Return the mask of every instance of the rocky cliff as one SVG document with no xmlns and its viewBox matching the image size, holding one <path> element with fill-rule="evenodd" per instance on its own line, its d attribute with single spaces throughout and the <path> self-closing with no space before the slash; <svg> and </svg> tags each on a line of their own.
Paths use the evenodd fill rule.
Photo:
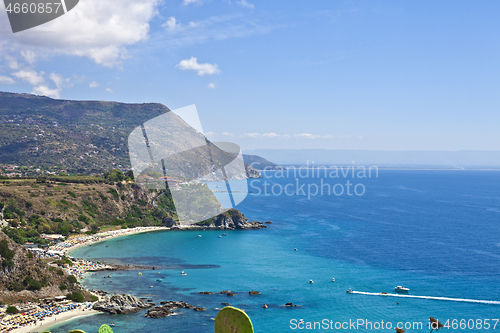
<svg viewBox="0 0 500 333">
<path fill-rule="evenodd" d="M 1 231 L 0 234 L 0 301 L 7 303 L 15 302 L 20 300 L 24 301 L 61 295 L 65 295 L 70 291 L 76 291 L 81 292 L 79 285 L 74 282 L 77 280 L 69 276 L 60 269 L 48 265 L 33 255 L 25 248 L 15 243 Z"/>
<path fill-rule="evenodd" d="M 235 209 L 229 209 L 229 210 L 207 221 L 197 224 L 207 227 L 221 229 L 228 229 L 232 230 L 239 229 L 255 229 L 266 228 L 266 226 L 260 222 L 250 221 L 239 211 Z"/>
</svg>

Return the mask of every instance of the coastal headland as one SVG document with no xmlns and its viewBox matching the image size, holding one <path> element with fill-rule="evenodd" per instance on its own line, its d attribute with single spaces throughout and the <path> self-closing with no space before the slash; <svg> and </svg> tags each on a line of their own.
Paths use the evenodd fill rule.
<svg viewBox="0 0 500 333">
<path fill-rule="evenodd" d="M 44 252 L 46 256 L 49 252 L 55 259 L 70 257 L 73 262 L 72 265 L 63 265 L 62 269 L 66 273 L 75 277 L 79 280 L 83 279 L 86 273 L 92 271 L 130 269 L 132 268 L 105 264 L 76 258 L 71 258 L 69 253 L 75 249 L 111 239 L 131 235 L 150 232 L 213 229 L 228 230 L 243 229 L 255 229 L 266 228 L 264 223 L 249 221 L 238 210 L 231 210 L 214 218 L 202 225 L 181 225 L 170 227 L 140 227 L 114 230 L 88 235 L 74 235 L 52 246 Z M 66 300 L 51 307 L 44 307 L 34 303 L 29 303 L 30 310 L 10 316 L 5 316 L 0 324 L 0 332 L 12 332 L 19 333 L 43 331 L 56 324 L 82 316 L 103 313 L 92 309 L 93 305 L 98 302 L 108 301 L 114 296 L 96 291 L 85 290 L 97 298 L 97 302 L 75 303 Z M 35 315 L 43 312 L 43 316 Z"/>
</svg>

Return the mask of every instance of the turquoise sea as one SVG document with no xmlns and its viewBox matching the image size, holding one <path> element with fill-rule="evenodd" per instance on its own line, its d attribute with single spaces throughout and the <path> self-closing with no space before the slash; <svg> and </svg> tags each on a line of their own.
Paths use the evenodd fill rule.
<svg viewBox="0 0 500 333">
<path fill-rule="evenodd" d="M 406 326 L 406 332 L 431 331 L 425 326 L 430 315 L 445 323 L 449 320 L 450 330 L 460 331 L 460 320 L 465 319 L 465 331 L 500 331 L 500 323 L 493 327 L 500 316 L 500 171 L 451 171 L 379 170 L 378 177 L 360 178 L 352 174 L 333 178 L 323 173 L 318 177 L 290 174 L 283 179 L 275 172 L 268 172 L 265 179 L 251 181 L 251 194 L 237 207 L 251 220 L 272 222 L 267 229 L 239 231 L 167 231 L 121 237 L 75 250 L 72 255 L 76 257 L 98 259 L 106 262 L 157 266 L 154 270 L 142 271 L 142 277 L 135 271 L 112 272 L 112 279 L 102 278 L 109 273 L 93 273 L 83 281 L 86 287 L 150 298 L 158 304 L 164 300 L 183 300 L 193 305 L 207 307 L 206 313 L 180 309 L 177 315 L 159 319 L 148 319 L 143 316 L 145 311 L 128 315 L 98 315 L 76 319 L 53 328 L 52 332 L 66 332 L 75 328 L 94 333 L 100 325 L 114 323 L 114 332 L 213 332 L 213 320 L 224 301 L 245 310 L 251 318 L 256 332 L 331 331 L 337 330 L 378 331 L 393 332 L 397 322 L 422 322 L 423 328 Z M 491 304 L 350 294 L 346 290 L 393 293 L 396 285 L 408 287 L 413 295 L 492 301 Z M 344 193 L 307 196 L 316 189 L 312 186 L 343 184 Z M 237 295 L 200 295 L 201 291 L 216 291 L 235 290 Z M 347 180 L 357 186 L 358 194 L 348 195 L 345 185 Z M 320 328 L 308 329 L 307 322 L 322 324 Z M 282 306 L 288 301 L 301 306 L 291 308 Z M 262 295 L 250 296 L 248 290 L 259 290 Z M 357 327 L 342 325 L 350 321 L 360 323 Z M 277 194 L 289 184 L 287 193 Z M 305 325 L 297 325 L 300 319 L 304 320 Z M 155 281 L 164 275 L 163 282 Z M 393 329 L 386 329 L 389 321 Z M 188 276 L 180 275 L 183 269 Z"/>
</svg>

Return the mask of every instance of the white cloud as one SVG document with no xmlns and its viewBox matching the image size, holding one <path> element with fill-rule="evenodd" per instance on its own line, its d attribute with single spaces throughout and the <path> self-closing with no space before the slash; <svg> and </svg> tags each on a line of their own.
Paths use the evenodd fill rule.
<svg viewBox="0 0 500 333">
<path fill-rule="evenodd" d="M 162 27 L 165 27 L 168 31 L 173 32 L 179 31 L 183 29 L 182 28 L 181 24 L 177 22 L 176 18 L 172 16 L 163 24 L 162 23 Z"/>
<path fill-rule="evenodd" d="M 208 132 L 204 134 L 206 135 L 204 136 L 213 136 L 218 134 L 213 132 Z"/>
<path fill-rule="evenodd" d="M 104 90 L 108 93 L 113 93 L 113 90 L 111 88 L 107 88 Z"/>
<path fill-rule="evenodd" d="M 319 136 L 308 133 L 302 133 L 300 134 L 295 134 L 295 137 L 303 138 L 314 139 L 312 138 L 316 138 Z"/>
<path fill-rule="evenodd" d="M 67 54 L 88 57 L 100 65 L 111 67 L 119 65 L 120 61 L 127 57 L 127 46 L 146 40 L 149 32 L 149 22 L 157 13 L 156 8 L 160 0 L 127 0 L 113 1 L 87 0 L 78 2 L 77 7 L 61 17 L 40 26 L 14 34 L 9 34 L 0 41 L 0 46 L 4 46 L 12 52 L 22 50 L 26 53 L 23 55 L 27 61 L 34 61 L 34 54 L 50 55 L 57 54 Z M 0 22 L 0 30 L 9 30 L 8 22 Z M 0 15 L 6 15 L 4 6 L 0 6 Z"/>
<path fill-rule="evenodd" d="M 204 1 L 202 0 L 184 0 L 183 3 L 184 5 L 188 5 L 193 3 L 197 3 L 200 4 Z"/>
<path fill-rule="evenodd" d="M 14 79 L 13 79 L 9 77 L 0 75 L 0 84 L 13 84 L 15 83 Z"/>
<path fill-rule="evenodd" d="M 36 57 L 34 52 L 29 50 L 27 51 L 21 51 L 21 55 L 25 60 L 27 62 L 30 64 L 34 64 L 35 63 L 35 59 Z"/>
<path fill-rule="evenodd" d="M 100 84 L 98 82 L 94 81 L 93 81 L 89 83 L 89 87 L 92 89 L 93 88 L 99 87 Z"/>
<path fill-rule="evenodd" d="M 258 133 L 245 133 L 244 136 L 251 137 L 255 137 L 253 138 L 257 137 L 259 137 L 262 136 Z"/>
<path fill-rule="evenodd" d="M 209 83 L 208 88 L 213 89 L 217 88 L 216 87 L 215 83 Z"/>
<path fill-rule="evenodd" d="M 292 134 L 294 135 L 286 134 L 279 134 L 272 132 L 268 132 L 270 133 L 247 133 L 243 134 L 243 137 L 260 138 L 258 137 L 265 138 L 283 138 L 288 139 L 292 137 L 296 138 L 317 139 L 328 139 L 335 138 L 331 135 L 320 135 L 308 133 Z"/>
<path fill-rule="evenodd" d="M 15 70 L 19 69 L 19 65 L 17 61 L 13 58 L 10 58 L 8 61 L 8 65 L 10 69 Z"/>
<path fill-rule="evenodd" d="M 47 96 L 53 98 L 59 98 L 60 94 L 60 89 L 51 89 L 46 85 L 43 84 L 33 88 L 32 93 L 38 95 L 42 95 Z"/>
<path fill-rule="evenodd" d="M 323 135 L 325 136 L 313 134 L 307 133 L 302 133 L 300 134 L 295 134 L 294 136 L 299 138 L 314 139 L 329 139 L 334 137 L 331 135 Z M 349 136 L 344 136 L 347 137 L 351 137 Z"/>
<path fill-rule="evenodd" d="M 62 88 L 68 88 L 72 86 L 72 85 L 69 78 L 67 79 L 64 78 L 60 75 L 55 73 L 51 73 L 49 77 L 56 85 L 58 89 L 62 90 Z"/>
<path fill-rule="evenodd" d="M 235 136 L 231 133 L 227 132 L 223 132 L 222 135 L 227 136 Z"/>
<path fill-rule="evenodd" d="M 175 34 L 168 34 L 156 42 L 157 47 L 167 47 L 170 49 L 174 47 L 183 47 L 195 44 L 206 43 L 215 40 L 225 40 L 231 38 L 244 38 L 258 34 L 264 34 L 279 26 L 263 25 L 260 21 L 256 21 L 240 13 L 216 16 L 212 16 L 206 19 L 196 22 L 192 22 L 181 27 L 183 28 Z"/>
<path fill-rule="evenodd" d="M 217 64 L 212 64 L 206 63 L 202 64 L 198 63 L 197 58 L 193 57 L 191 57 L 191 58 L 187 60 L 183 60 L 177 65 L 175 66 L 183 70 L 196 70 L 198 75 L 201 76 L 206 74 L 210 75 L 214 74 L 218 74 L 221 72 L 220 71 Z"/>
<path fill-rule="evenodd" d="M 12 73 L 12 75 L 16 77 L 33 85 L 37 85 L 41 84 L 45 81 L 43 77 L 44 72 L 40 72 L 40 74 L 33 70 L 27 69 L 29 70 L 21 70 L 17 72 Z"/>
<path fill-rule="evenodd" d="M 45 80 L 44 76 L 45 72 L 37 72 L 31 69 L 24 69 L 17 72 L 12 73 L 12 75 L 20 79 L 29 83 L 34 86 L 32 92 L 34 94 L 38 95 L 42 95 L 54 98 L 59 98 L 63 88 L 67 88 L 72 87 L 72 83 L 70 82 L 70 78 L 65 78 L 61 75 L 54 72 L 49 75 L 49 79 L 56 85 L 56 89 L 51 89 Z"/>
<path fill-rule="evenodd" d="M 239 0 L 241 1 L 237 1 L 237 4 L 243 7 L 250 8 L 254 9 L 254 4 L 249 3 L 245 0 Z"/>
</svg>

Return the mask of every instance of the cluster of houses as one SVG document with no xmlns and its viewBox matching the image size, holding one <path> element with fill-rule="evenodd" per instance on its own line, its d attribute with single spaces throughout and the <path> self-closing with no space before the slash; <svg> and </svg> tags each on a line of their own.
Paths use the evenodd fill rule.
<svg viewBox="0 0 500 333">
<path fill-rule="evenodd" d="M 61 170 L 57 172 L 45 170 L 39 168 L 34 166 L 30 166 L 26 168 L 22 168 L 21 166 L 10 164 L 6 165 L 0 166 L 0 175 L 6 177 L 12 178 L 17 177 L 21 177 L 26 176 L 33 173 L 40 174 L 55 175 L 60 172 L 66 172 L 66 170 Z M 33 147 L 32 150 L 37 151 L 39 147 Z"/>
<path fill-rule="evenodd" d="M 48 245 L 41 245 L 41 247 L 33 243 L 27 243 L 22 245 L 40 258 L 45 259 L 59 257 L 61 257 L 65 254 L 61 251 L 51 250 L 47 250 Z M 66 237 L 62 235 L 58 234 L 41 234 L 40 237 L 47 240 L 57 243 L 59 243 L 65 239 Z"/>
</svg>

